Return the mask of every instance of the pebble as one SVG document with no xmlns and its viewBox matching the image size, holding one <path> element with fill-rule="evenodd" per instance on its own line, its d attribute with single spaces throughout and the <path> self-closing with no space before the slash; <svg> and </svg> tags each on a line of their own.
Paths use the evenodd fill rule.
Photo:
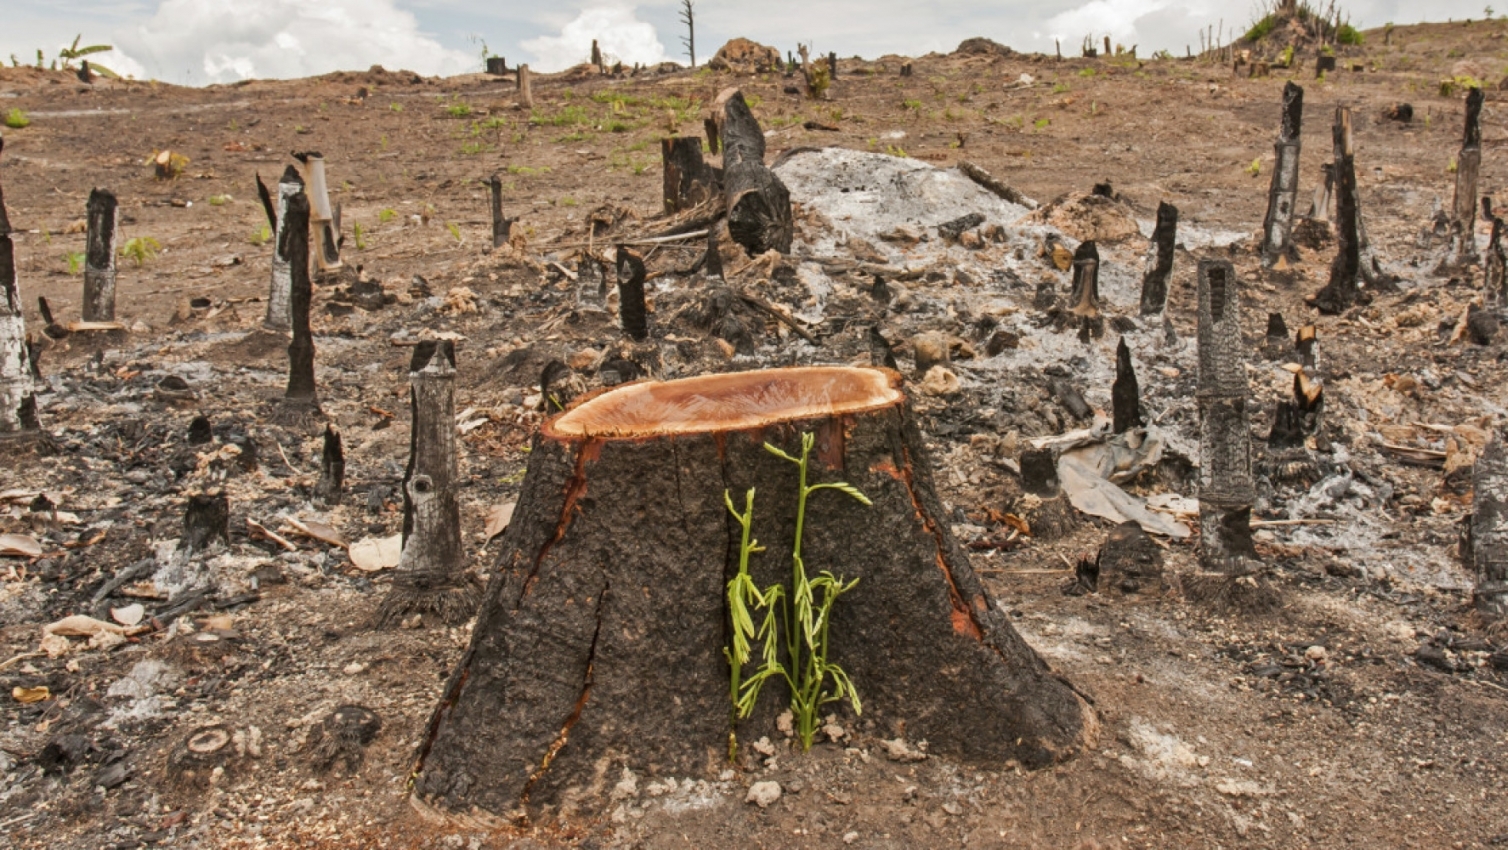
<svg viewBox="0 0 1508 850">
<path fill-rule="evenodd" d="M 775 781 L 766 780 L 754 783 L 750 787 L 744 802 L 757 804 L 761 809 L 766 808 L 780 799 L 782 792 L 781 786 Z"/>
</svg>

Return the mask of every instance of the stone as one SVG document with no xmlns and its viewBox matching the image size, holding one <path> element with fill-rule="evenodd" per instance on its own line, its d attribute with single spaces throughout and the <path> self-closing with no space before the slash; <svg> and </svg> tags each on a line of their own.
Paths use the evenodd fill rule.
<svg viewBox="0 0 1508 850">
<path fill-rule="evenodd" d="M 751 785 L 745 798 L 745 802 L 755 804 L 762 809 L 768 807 L 779 800 L 782 794 L 782 789 L 778 782 L 767 780 L 755 783 Z"/>
</svg>

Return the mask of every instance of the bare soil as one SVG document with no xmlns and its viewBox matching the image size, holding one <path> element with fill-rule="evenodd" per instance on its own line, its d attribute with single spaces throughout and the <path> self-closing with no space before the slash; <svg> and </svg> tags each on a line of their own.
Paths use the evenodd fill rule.
<svg viewBox="0 0 1508 850">
<path fill-rule="evenodd" d="M 68 269 L 92 186 L 120 195 L 125 238 L 155 239 L 157 255 L 121 264 L 118 314 L 130 332 L 105 339 L 78 333 L 46 344 L 41 416 L 59 451 L 6 458 L 0 491 L 28 491 L 0 517 L 0 531 L 38 534 L 46 555 L 0 562 L 0 657 L 36 652 L 44 623 L 141 601 L 151 615 L 173 604 L 159 589 L 130 585 L 99 605 L 90 599 L 109 578 L 179 536 L 186 496 L 218 484 L 230 494 L 232 539 L 211 565 L 221 591 L 200 610 L 110 648 L 19 658 L 0 671 L 0 687 L 50 689 L 41 702 L 5 701 L 0 737 L 0 832 L 10 847 L 672 847 L 729 844 L 764 847 L 1488 847 L 1508 842 L 1502 771 L 1508 751 L 1508 680 L 1491 663 L 1503 640 L 1478 622 L 1455 546 L 1470 499 L 1456 474 L 1401 464 L 1381 441 L 1440 451 L 1457 460 L 1506 413 L 1504 348 L 1449 339 L 1481 281 L 1434 275 L 1440 247 L 1420 242 L 1436 198 L 1449 205 L 1463 110 L 1460 90 L 1442 95 L 1441 79 L 1471 77 L 1488 82 L 1481 191 L 1496 197 L 1508 181 L 1497 83 L 1508 25 L 1482 22 L 1373 31 L 1321 82 L 1308 65 L 1291 74 L 1307 88 L 1300 211 L 1329 155 L 1332 107 L 1355 110 L 1363 216 L 1379 255 L 1402 286 L 1340 317 L 1319 317 L 1302 302 L 1326 281 L 1330 250 L 1306 251 L 1292 273 L 1262 273 L 1253 249 L 1265 202 L 1285 70 L 1258 80 L 1203 61 L 948 54 L 915 58 L 913 76 L 898 77 L 901 57 L 845 60 L 825 102 L 786 92 L 798 79 L 688 71 L 620 80 L 585 71 L 534 78 L 534 115 L 518 107 L 512 82 L 480 75 L 440 80 L 382 71 L 194 89 L 138 82 L 81 85 L 69 74 L 0 68 L 0 114 L 20 108 L 32 124 L 6 132 L 0 176 L 16 233 L 28 327 L 40 333 L 39 295 L 63 323 L 78 318 L 82 279 Z M 866 327 L 878 320 L 907 368 L 914 334 L 937 329 L 972 338 L 978 356 L 953 364 L 963 389 L 937 397 L 914 390 L 944 498 L 996 601 L 1055 669 L 1093 699 L 1104 729 L 1093 750 L 1050 770 L 893 759 L 883 742 L 906 734 L 839 713 L 848 736 L 799 755 L 772 729 L 776 753 L 757 769 L 688 776 L 636 775 L 600 821 L 496 829 L 416 811 L 406 787 L 430 710 L 469 637 L 467 627 L 371 628 L 389 573 L 358 570 L 340 548 L 298 537 L 296 553 L 247 535 L 248 518 L 277 530 L 282 516 L 322 519 L 349 540 L 398 532 L 408 426 L 407 345 L 427 332 L 459 335 L 464 533 L 476 573 L 487 576 L 486 513 L 516 495 L 534 430 L 540 368 L 560 357 L 591 387 L 604 357 L 624 351 L 613 313 L 583 308 L 572 281 L 547 263 L 587 238 L 586 213 L 605 205 L 637 216 L 617 232 L 653 232 L 660 205 L 659 137 L 700 131 L 703 108 L 727 85 L 741 86 L 769 133 L 770 156 L 803 145 L 905 155 L 943 168 L 966 158 L 1040 202 L 1079 198 L 1107 179 L 1119 197 L 1111 212 L 1142 230 L 1102 243 L 1110 314 L 1132 317 L 1149 223 L 1160 200 L 1182 211 L 1171 315 L 1179 336 L 1193 337 L 1193 266 L 1200 255 L 1229 257 L 1240 275 L 1259 438 L 1290 376 L 1259 351 L 1269 312 L 1319 327 L 1330 451 L 1307 452 L 1313 480 L 1285 483 L 1264 454 L 1261 517 L 1320 522 L 1262 528 L 1263 588 L 1202 588 L 1189 541 L 1165 544 L 1166 580 L 1128 593 L 1108 579 L 1096 595 L 1065 596 L 1069 564 L 1102 544 L 1109 524 L 1086 518 L 1064 539 L 1008 538 L 1021 487 L 1007 463 L 1025 440 L 1080 427 L 1049 393 L 1043 369 L 1074 382 L 1096 408 L 1108 409 L 1115 333 L 1086 345 L 1034 324 L 1018 352 L 985 358 L 975 320 L 1027 322 L 1038 280 L 1068 281 L 1045 252 L 981 253 L 975 266 L 1011 267 L 1011 278 L 952 274 L 951 261 L 906 284 L 912 307 L 874 315 L 868 274 L 838 274 L 811 346 L 757 313 L 758 353 L 735 359 L 688 318 L 706 288 L 689 250 L 654 251 L 657 378 L 792 363 L 868 361 Z M 270 264 L 252 174 L 274 183 L 294 149 L 322 151 L 345 224 L 347 260 L 396 299 L 380 312 L 331 310 L 342 285 L 317 286 L 314 321 L 321 402 L 346 439 L 347 499 L 327 512 L 306 504 L 319 467 L 317 434 L 268 422 L 267 401 L 283 391 L 286 342 L 260 330 Z M 1157 345 L 1161 328 L 1134 329 L 1147 409 L 1193 441 L 1191 348 Z M 375 711 L 382 727 L 354 770 L 317 768 L 313 730 L 339 704 Z M 218 722 L 236 734 L 214 776 L 183 777 L 168 758 L 195 730 Z M 485 176 L 502 171 L 507 214 L 520 217 L 525 248 L 489 254 Z M 1194 495 L 1188 466 L 1169 459 L 1130 489 Z M 745 283 L 772 301 L 809 316 L 806 289 L 752 277 Z M 146 158 L 167 148 L 191 160 L 178 180 L 156 180 Z M 241 473 L 224 446 L 243 435 L 257 443 L 258 469 Z M 743 802 L 748 785 L 777 780 L 785 794 L 767 809 Z M 197 400 L 164 401 L 153 388 L 167 374 L 185 378 Z M 51 523 L 27 510 L 38 490 L 78 520 Z M 186 426 L 199 413 L 214 423 L 215 443 L 190 449 Z M 1076 240 L 1083 218 L 1044 214 Z M 1411 123 L 1381 117 L 1399 101 L 1413 104 Z M 833 224 L 804 217 L 808 242 Z"/>
</svg>

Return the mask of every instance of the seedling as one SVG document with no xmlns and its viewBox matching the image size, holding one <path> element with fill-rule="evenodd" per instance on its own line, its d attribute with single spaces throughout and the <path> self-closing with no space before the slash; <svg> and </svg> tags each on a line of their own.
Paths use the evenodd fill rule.
<svg viewBox="0 0 1508 850">
<path fill-rule="evenodd" d="M 64 259 L 67 264 L 69 275 L 76 275 L 83 267 L 86 255 L 82 252 L 69 252 L 64 254 Z"/>
<path fill-rule="evenodd" d="M 4 120 L 4 124 L 7 128 L 14 129 L 21 129 L 27 127 L 31 122 L 24 112 L 18 108 L 12 108 L 5 113 Z"/>
<path fill-rule="evenodd" d="M 384 224 L 394 219 L 397 215 L 396 211 L 390 208 L 384 208 L 379 213 L 379 223 Z"/>
<path fill-rule="evenodd" d="M 133 260 L 137 266 L 143 265 L 146 260 L 154 258 L 162 246 L 156 240 L 150 237 L 135 237 L 126 241 L 120 250 L 121 256 Z"/>
<path fill-rule="evenodd" d="M 452 222 L 447 222 L 445 226 L 448 231 L 455 240 L 459 243 L 462 241 L 462 235 L 458 225 Z"/>
<path fill-rule="evenodd" d="M 360 223 L 357 222 L 353 224 L 353 235 L 355 247 L 359 250 L 366 250 L 367 244 L 365 237 L 365 231 Z"/>
<path fill-rule="evenodd" d="M 209 204 L 216 207 L 225 205 L 232 200 L 232 197 L 227 194 L 217 194 L 209 196 L 208 200 Z"/>
<path fill-rule="evenodd" d="M 269 242 L 272 236 L 272 231 L 269 225 L 264 224 L 252 232 L 248 239 L 249 244 L 259 247 Z"/>
<path fill-rule="evenodd" d="M 1244 170 L 1249 174 L 1255 177 L 1259 175 L 1261 171 L 1261 161 L 1259 157 L 1252 161 L 1252 163 Z"/>
</svg>

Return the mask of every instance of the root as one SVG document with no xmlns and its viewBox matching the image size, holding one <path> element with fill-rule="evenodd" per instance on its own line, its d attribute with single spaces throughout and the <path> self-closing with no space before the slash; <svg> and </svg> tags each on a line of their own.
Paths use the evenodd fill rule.
<svg viewBox="0 0 1508 850">
<path fill-rule="evenodd" d="M 413 614 L 432 614 L 442 622 L 451 625 L 464 623 L 475 615 L 481 601 L 481 586 L 472 576 L 466 576 L 459 585 L 425 588 L 414 587 L 396 582 L 380 606 L 375 616 L 376 628 L 391 628 Z"/>
</svg>

